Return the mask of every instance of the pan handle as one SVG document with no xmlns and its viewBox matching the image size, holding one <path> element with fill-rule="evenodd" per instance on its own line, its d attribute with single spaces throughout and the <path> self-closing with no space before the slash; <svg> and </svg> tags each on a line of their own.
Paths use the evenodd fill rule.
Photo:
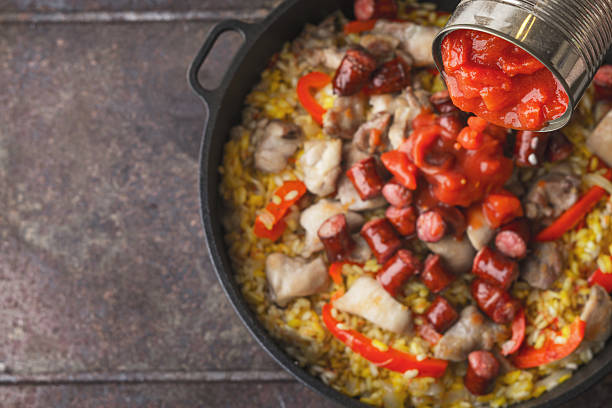
<svg viewBox="0 0 612 408">
<path fill-rule="evenodd" d="M 239 33 L 243 40 L 242 49 L 250 43 L 255 37 L 255 33 L 258 25 L 246 23 L 238 20 L 224 20 L 215 25 L 210 31 L 207 37 L 190 66 L 188 72 L 188 81 L 193 91 L 201 97 L 206 107 L 207 111 L 216 106 L 220 95 L 219 89 L 206 89 L 199 80 L 198 75 L 203 64 L 220 35 L 228 31 L 233 31 Z M 236 56 L 240 51 L 239 49 Z"/>
</svg>

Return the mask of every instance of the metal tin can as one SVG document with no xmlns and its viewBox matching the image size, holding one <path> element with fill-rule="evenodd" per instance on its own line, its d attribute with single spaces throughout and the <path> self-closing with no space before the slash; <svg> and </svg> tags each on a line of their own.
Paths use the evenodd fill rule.
<svg viewBox="0 0 612 408">
<path fill-rule="evenodd" d="M 486 32 L 504 38 L 528 52 L 545 65 L 561 83 L 569 98 L 568 108 L 562 116 L 548 123 L 542 131 L 554 130 L 563 126 L 569 121 L 571 114 L 593 78 L 612 43 L 612 0 L 462 0 L 446 25 L 433 41 L 433 56 L 438 69 L 443 73 L 443 66 L 441 58 L 441 44 L 443 39 L 449 32 L 460 29 L 470 29 Z"/>
</svg>

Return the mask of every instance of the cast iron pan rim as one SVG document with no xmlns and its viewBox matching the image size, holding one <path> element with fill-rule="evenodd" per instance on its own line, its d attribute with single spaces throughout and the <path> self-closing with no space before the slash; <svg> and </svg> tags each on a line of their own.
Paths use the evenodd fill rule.
<svg viewBox="0 0 612 408">
<path fill-rule="evenodd" d="M 205 102 L 208 117 L 200 147 L 199 188 L 201 206 L 200 211 L 201 220 L 205 233 L 205 240 L 211 259 L 215 273 L 221 285 L 233 308 L 249 332 L 263 349 L 279 364 L 300 382 L 320 394 L 346 407 L 363 408 L 371 407 L 334 389 L 306 371 L 275 342 L 243 298 L 236 283 L 230 276 L 233 272 L 230 265 L 230 271 L 225 270 L 219 248 L 216 241 L 213 226 L 213 215 L 210 210 L 207 188 L 208 183 L 207 164 L 209 160 L 210 145 L 216 120 L 216 107 L 207 105 L 211 101 Z M 234 67 L 242 62 L 251 44 L 257 41 L 266 30 L 290 8 L 301 0 L 289 0 L 284 2 L 272 11 L 262 22 L 253 24 L 254 33 L 237 53 L 216 93 L 224 94 L 235 71 Z"/>
<path fill-rule="evenodd" d="M 270 26 L 284 15 L 286 11 L 302 0 L 287 0 L 274 9 L 266 19 L 259 23 L 249 24 L 233 21 L 226 21 L 218 24 L 236 25 L 246 42 L 236 54 L 218 89 L 213 92 L 203 91 L 194 85 L 194 78 L 189 78 L 190 85 L 204 100 L 208 116 L 200 147 L 199 184 L 201 221 L 205 232 L 205 240 L 216 275 L 233 308 L 247 329 L 260 345 L 273 359 L 298 380 L 320 394 L 346 407 L 364 408 L 369 406 L 336 390 L 325 384 L 317 377 L 309 373 L 303 368 L 277 344 L 259 321 L 244 299 L 233 277 L 233 269 L 226 270 L 222 260 L 221 249 L 217 244 L 213 224 L 221 222 L 212 213 L 207 191 L 210 178 L 207 171 L 210 154 L 210 147 L 216 123 L 218 105 L 225 93 L 238 65 L 242 64 L 245 57 L 252 45 L 257 42 Z M 540 397 L 515 407 L 554 407 L 577 396 L 592 386 L 612 370 L 612 364 L 608 364 L 602 367 L 564 393 L 553 397 L 547 392 Z M 588 366 L 591 362 L 581 367 Z"/>
</svg>

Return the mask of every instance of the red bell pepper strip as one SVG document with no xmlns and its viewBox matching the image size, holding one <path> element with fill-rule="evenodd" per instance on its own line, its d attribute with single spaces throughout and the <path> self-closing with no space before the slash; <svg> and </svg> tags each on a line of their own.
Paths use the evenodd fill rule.
<svg viewBox="0 0 612 408">
<path fill-rule="evenodd" d="M 525 334 L 526 322 L 525 313 L 522 308 L 516 315 L 511 326 L 512 330 L 512 335 L 511 339 L 505 342 L 502 346 L 501 351 L 502 355 L 506 356 L 514 353 L 518 351 L 524 340 Z"/>
<path fill-rule="evenodd" d="M 408 189 L 415 190 L 417 186 L 417 168 L 409 159 L 407 154 L 398 150 L 392 150 L 382 154 L 381 157 L 383 164 L 395 177 L 397 181 Z"/>
<path fill-rule="evenodd" d="M 359 21 L 351 21 L 344 25 L 344 34 L 348 35 L 349 34 L 354 34 L 373 29 L 378 19 L 371 19 L 373 20 Z"/>
<path fill-rule="evenodd" d="M 335 337 L 354 351 L 376 366 L 403 373 L 409 370 L 418 370 L 417 377 L 441 377 L 447 368 L 448 362 L 444 360 L 429 358 L 420 361 L 414 356 L 396 349 L 389 347 L 384 351 L 374 345 L 371 339 L 354 330 L 339 327 L 340 322 L 333 318 L 331 313 L 332 305 L 328 303 L 323 306 L 322 311 L 322 318 L 325 325 Z"/>
<path fill-rule="evenodd" d="M 548 227 L 538 233 L 534 240 L 541 242 L 557 240 L 566 232 L 575 227 L 589 211 L 591 211 L 598 202 L 607 195 L 606 190 L 598 186 L 593 186 L 574 205 L 567 210 Z"/>
<path fill-rule="evenodd" d="M 279 222 L 275 223 L 271 229 L 268 229 L 258 216 L 256 219 L 254 226 L 254 231 L 255 235 L 261 238 L 266 238 L 272 241 L 277 241 L 283 233 L 287 226 L 284 220 L 280 220 Z"/>
<path fill-rule="evenodd" d="M 588 278 L 589 287 L 597 284 L 601 286 L 608 292 L 612 292 L 612 273 L 605 273 L 598 269 Z"/>
<path fill-rule="evenodd" d="M 363 265 L 358 263 L 347 261 L 342 261 L 338 262 L 334 262 L 330 265 L 329 270 L 329 275 L 333 282 L 338 285 L 343 285 L 342 272 L 343 267 L 347 264 L 352 265 L 362 266 Z"/>
<path fill-rule="evenodd" d="M 287 224 L 282 220 L 289 208 L 299 200 L 306 193 L 306 186 L 302 181 L 296 180 L 290 180 L 284 182 L 274 193 L 273 198 L 267 205 L 265 209 L 256 218 L 254 228 L 255 235 L 262 238 L 267 238 L 273 241 L 277 240 L 282 234 Z"/>
<path fill-rule="evenodd" d="M 304 108 L 309 112 L 315 122 L 322 126 L 323 122 L 323 116 L 326 111 L 315 99 L 312 94 L 312 90 L 318 91 L 330 83 L 332 78 L 328 75 L 324 73 L 316 71 L 310 73 L 303 76 L 298 80 L 297 89 L 297 93 L 299 101 Z"/>
<path fill-rule="evenodd" d="M 522 369 L 535 367 L 550 363 L 563 358 L 572 353 L 580 344 L 584 337 L 586 323 L 578 317 L 570 326 L 570 333 L 564 344 L 557 344 L 554 339 L 562 334 L 559 332 L 548 338 L 540 349 L 536 349 L 530 346 L 525 346 L 519 350 L 512 360 L 515 366 Z"/>
</svg>

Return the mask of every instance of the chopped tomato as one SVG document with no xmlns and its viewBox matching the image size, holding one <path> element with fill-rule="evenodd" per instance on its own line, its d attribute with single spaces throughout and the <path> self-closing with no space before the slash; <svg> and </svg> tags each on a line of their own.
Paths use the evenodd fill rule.
<svg viewBox="0 0 612 408">
<path fill-rule="evenodd" d="M 312 94 L 313 90 L 317 91 L 331 83 L 332 78 L 328 75 L 324 73 L 316 71 L 310 73 L 303 76 L 298 80 L 297 89 L 298 98 L 301 104 L 310 114 L 315 122 L 322 126 L 323 122 L 323 116 L 326 111 L 315 99 Z"/>
<path fill-rule="evenodd" d="M 547 338 L 542 347 L 538 349 L 530 346 L 525 346 L 521 348 L 512 360 L 515 366 L 522 369 L 536 367 L 564 358 L 573 352 L 580 344 L 584 337 L 586 323 L 578 317 L 569 327 L 570 332 L 568 338 L 563 342 L 558 342 L 558 338 L 562 337 L 562 331 L 556 332 Z"/>
<path fill-rule="evenodd" d="M 523 216 L 523 211 L 521 203 L 517 197 L 506 191 L 501 191 L 501 192 L 488 195 L 483 202 L 483 212 L 487 220 L 492 228 L 496 228 L 511 221 L 515 218 Z"/>
<path fill-rule="evenodd" d="M 384 165 L 395 177 L 398 182 L 408 189 L 415 190 L 417 186 L 417 167 L 412 163 L 411 163 L 407 154 L 398 150 L 394 150 L 383 153 L 381 159 Z"/>
<path fill-rule="evenodd" d="M 512 331 L 512 335 L 511 339 L 505 342 L 502 346 L 501 353 L 505 356 L 512 354 L 518 351 L 524 340 L 525 335 L 526 323 L 525 313 L 522 308 L 516 315 L 514 319 L 511 327 Z"/>
<path fill-rule="evenodd" d="M 343 328 L 339 321 L 334 318 L 331 313 L 332 306 L 328 303 L 323 306 L 322 311 L 322 318 L 325 325 L 334 336 L 352 350 L 357 353 L 376 366 L 403 373 L 409 370 L 418 370 L 417 377 L 430 377 L 437 378 L 442 376 L 447 368 L 448 362 L 444 360 L 432 358 L 426 358 L 421 360 L 416 356 L 409 354 L 387 346 L 379 342 L 374 342 L 369 338 L 355 330 Z"/>
<path fill-rule="evenodd" d="M 406 153 L 411 161 L 427 181 L 432 194 L 440 202 L 453 206 L 457 205 L 466 207 L 473 203 L 478 202 L 490 191 L 494 191 L 502 187 L 511 174 L 513 166 L 511 159 L 504 157 L 502 139 L 495 130 L 488 125 L 485 131 L 478 133 L 474 144 L 469 144 L 470 149 L 464 149 L 457 139 L 458 135 L 448 129 L 442 127 L 442 120 L 430 112 L 424 111 L 415 118 L 412 124 L 413 130 L 407 139 L 399 146 L 398 150 Z M 482 122 L 473 121 L 473 127 L 467 127 L 469 131 L 482 129 Z"/>
<path fill-rule="evenodd" d="M 461 110 L 474 113 L 479 117 L 500 126 L 524 130 L 537 130 L 543 128 L 546 123 L 563 115 L 567 108 L 569 99 L 562 85 L 546 67 L 526 51 L 501 38 L 491 34 L 474 30 L 463 29 L 451 32 L 443 39 L 441 47 L 442 58 L 449 92 L 453 102 Z"/>
</svg>

